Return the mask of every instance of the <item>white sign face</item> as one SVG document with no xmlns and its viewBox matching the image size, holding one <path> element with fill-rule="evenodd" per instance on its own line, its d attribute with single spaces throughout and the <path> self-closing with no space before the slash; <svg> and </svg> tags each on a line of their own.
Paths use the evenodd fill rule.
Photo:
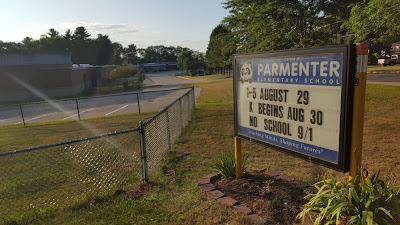
<svg viewBox="0 0 400 225">
<path fill-rule="evenodd" d="M 236 122 L 235 126 L 237 134 L 269 144 L 280 148 L 328 162 L 334 164 L 339 164 L 341 130 L 342 102 L 342 92 L 344 56 L 342 52 L 338 53 L 273 57 L 235 57 L 235 78 Z"/>
</svg>

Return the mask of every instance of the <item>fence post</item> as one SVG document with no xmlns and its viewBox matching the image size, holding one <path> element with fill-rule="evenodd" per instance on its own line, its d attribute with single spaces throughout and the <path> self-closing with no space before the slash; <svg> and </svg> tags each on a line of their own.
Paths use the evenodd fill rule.
<svg viewBox="0 0 400 225">
<path fill-rule="evenodd" d="M 80 116 L 80 112 L 79 108 L 78 101 L 79 100 L 75 99 L 76 100 L 76 104 L 78 116 L 78 119 L 81 120 Z"/>
<path fill-rule="evenodd" d="M 143 178 L 146 183 L 148 182 L 148 170 L 147 157 L 146 148 L 145 133 L 143 121 L 141 121 L 139 122 L 140 126 L 140 131 L 139 129 L 141 144 L 142 163 L 143 169 Z"/>
<path fill-rule="evenodd" d="M 171 137 L 170 132 L 169 117 L 169 111 L 168 109 L 170 108 L 166 108 L 166 114 L 167 130 L 168 146 L 169 150 L 171 150 Z"/>
<path fill-rule="evenodd" d="M 183 117 L 182 106 L 181 97 L 177 100 L 179 100 L 180 114 L 180 123 L 181 127 L 180 125 L 181 128 L 181 132 L 183 129 Z"/>
<path fill-rule="evenodd" d="M 196 101 L 195 94 L 195 89 L 193 85 L 192 87 L 192 96 L 193 94 L 192 100 L 193 102 L 192 107 L 192 111 L 196 110 L 195 109 L 195 99 Z"/>
<path fill-rule="evenodd" d="M 137 94 L 137 98 L 138 110 L 139 114 L 141 114 L 140 105 L 139 97 L 139 93 L 137 91 L 136 96 Z"/>
<path fill-rule="evenodd" d="M 26 124 L 24 118 L 24 116 L 21 104 L 19 105 L 20 107 L 20 109 L 22 120 L 25 128 Z"/>
</svg>

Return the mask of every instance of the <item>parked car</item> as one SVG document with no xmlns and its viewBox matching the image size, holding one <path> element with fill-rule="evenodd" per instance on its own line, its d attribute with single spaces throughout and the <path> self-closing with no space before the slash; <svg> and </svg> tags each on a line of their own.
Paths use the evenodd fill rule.
<svg viewBox="0 0 400 225">
<path fill-rule="evenodd" d="M 392 55 L 390 59 L 378 59 L 378 64 L 381 65 L 386 66 L 388 65 L 393 66 L 395 64 L 399 64 L 400 62 L 400 60 L 399 55 Z"/>
</svg>

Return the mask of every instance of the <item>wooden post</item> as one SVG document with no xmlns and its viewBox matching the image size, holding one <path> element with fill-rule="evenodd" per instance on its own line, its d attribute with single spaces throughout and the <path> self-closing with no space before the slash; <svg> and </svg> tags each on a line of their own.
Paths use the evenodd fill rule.
<svg viewBox="0 0 400 225">
<path fill-rule="evenodd" d="M 356 66 L 356 72 L 354 82 L 354 96 L 353 115 L 352 128 L 351 151 L 350 163 L 349 180 L 350 180 L 357 175 L 361 168 L 362 147 L 363 139 L 364 117 L 365 102 L 366 82 L 367 73 L 368 51 L 368 43 L 356 43 L 356 58 L 357 61 Z"/>
<path fill-rule="evenodd" d="M 237 137 L 235 137 L 235 150 L 236 168 L 236 178 L 239 178 L 243 176 L 242 159 L 242 152 L 241 139 Z"/>
</svg>

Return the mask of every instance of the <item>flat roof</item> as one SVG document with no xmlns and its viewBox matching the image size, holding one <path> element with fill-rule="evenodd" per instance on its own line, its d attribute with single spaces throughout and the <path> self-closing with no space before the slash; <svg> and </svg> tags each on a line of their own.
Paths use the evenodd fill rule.
<svg viewBox="0 0 400 225">
<path fill-rule="evenodd" d="M 0 54 L 0 66 L 5 66 L 28 65 L 47 65 L 68 64 L 72 64 L 71 58 L 71 54 L 59 54 L 43 53 L 45 54 L 37 53 L 32 53 L 28 54 L 21 53 L 17 54 Z"/>
</svg>

